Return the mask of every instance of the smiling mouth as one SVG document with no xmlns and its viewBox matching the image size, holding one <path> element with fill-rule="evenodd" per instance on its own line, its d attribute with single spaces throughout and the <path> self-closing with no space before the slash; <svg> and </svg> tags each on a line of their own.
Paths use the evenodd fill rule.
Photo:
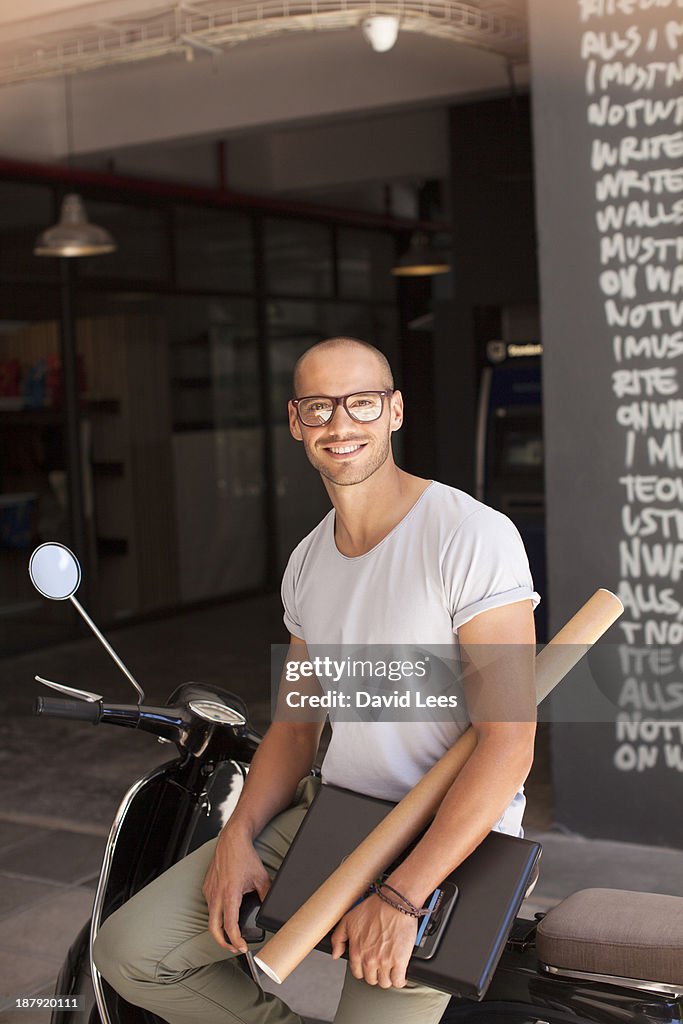
<svg viewBox="0 0 683 1024">
<path fill-rule="evenodd" d="M 343 458 L 352 456 L 361 450 L 366 446 L 366 442 L 352 442 L 347 444 L 329 445 L 325 446 L 324 450 L 336 458 Z"/>
</svg>

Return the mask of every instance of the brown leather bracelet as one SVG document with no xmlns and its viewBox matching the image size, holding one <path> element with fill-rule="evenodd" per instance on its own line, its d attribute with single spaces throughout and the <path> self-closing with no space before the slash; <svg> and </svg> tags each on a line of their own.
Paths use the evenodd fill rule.
<svg viewBox="0 0 683 1024">
<path fill-rule="evenodd" d="M 379 882 L 379 887 L 388 889 L 390 891 L 396 896 L 409 908 L 413 915 L 418 916 L 423 916 L 428 913 L 428 909 L 420 909 L 393 887 L 385 881 Z"/>
<path fill-rule="evenodd" d="M 395 909 L 406 915 L 417 919 L 420 915 L 392 900 L 383 894 L 377 886 L 373 885 L 369 888 L 375 894 L 384 902 Z"/>
<path fill-rule="evenodd" d="M 390 885 L 382 880 L 382 876 L 369 886 L 369 892 L 377 895 L 383 901 L 394 908 L 407 915 L 418 919 L 429 913 L 427 908 L 418 909 L 411 901 L 406 898 Z M 387 888 L 407 905 L 403 906 L 387 897 L 380 889 Z"/>
</svg>

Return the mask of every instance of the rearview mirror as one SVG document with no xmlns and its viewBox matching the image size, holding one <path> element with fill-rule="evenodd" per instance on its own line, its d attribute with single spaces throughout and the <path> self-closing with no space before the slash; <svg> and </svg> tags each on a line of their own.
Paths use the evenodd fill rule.
<svg viewBox="0 0 683 1024">
<path fill-rule="evenodd" d="M 34 587 L 44 596 L 53 600 L 66 600 L 74 595 L 81 582 L 81 568 L 74 554 L 62 544 L 52 542 L 43 544 L 34 550 L 29 563 L 29 574 Z"/>
<path fill-rule="evenodd" d="M 44 596 L 53 600 L 70 600 L 88 626 L 138 692 L 140 704 L 144 699 L 144 692 L 135 678 L 116 653 L 107 640 L 74 595 L 81 582 L 81 567 L 75 555 L 65 546 L 56 542 L 47 542 L 36 548 L 31 555 L 29 563 L 29 574 L 34 587 Z"/>
</svg>

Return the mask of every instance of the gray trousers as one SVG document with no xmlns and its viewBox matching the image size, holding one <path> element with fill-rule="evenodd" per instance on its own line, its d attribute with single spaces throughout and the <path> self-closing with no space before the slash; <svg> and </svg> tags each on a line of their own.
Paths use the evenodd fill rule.
<svg viewBox="0 0 683 1024">
<path fill-rule="evenodd" d="M 105 921 L 94 944 L 94 961 L 101 974 L 127 1001 L 152 1011 L 172 1024 L 302 1024 L 302 1018 L 275 995 L 265 993 L 233 960 L 238 955 L 219 947 L 208 931 L 208 912 L 201 888 L 217 842 L 213 839 L 186 857 L 148 885 Z M 354 978 L 348 967 L 334 1024 L 438 1024 L 450 996 L 409 981 L 404 988 L 384 989 Z M 275 875 L 321 781 L 309 775 L 299 783 L 292 805 L 274 817 L 255 840 L 254 845 L 271 878 Z M 249 945 L 254 952 L 261 944 Z"/>
</svg>

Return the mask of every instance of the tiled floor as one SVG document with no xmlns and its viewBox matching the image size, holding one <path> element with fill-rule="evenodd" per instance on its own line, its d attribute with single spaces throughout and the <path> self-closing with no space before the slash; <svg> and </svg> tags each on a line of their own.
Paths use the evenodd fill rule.
<svg viewBox="0 0 683 1024">
<path fill-rule="evenodd" d="M 55 995 L 55 980 L 68 949 L 81 927 L 90 918 L 105 837 L 67 831 L 30 827 L 0 820 L 0 1023 L 5 1024 L 45 1024 L 51 1011 L 40 1009 L 16 1009 L 17 997 L 39 997 Z M 325 1015 L 336 1003 L 342 985 L 344 966 L 315 951 L 283 986 L 278 988 L 263 978 L 265 990 L 275 991 L 312 1024 L 319 1020 L 314 1014 Z"/>
<path fill-rule="evenodd" d="M 0 820 L 0 1020 L 5 1024 L 43 1024 L 50 1017 L 47 1010 L 14 1009 L 16 997 L 53 995 L 56 976 L 75 934 L 90 915 L 105 837 L 36 827 Z"/>
</svg>

